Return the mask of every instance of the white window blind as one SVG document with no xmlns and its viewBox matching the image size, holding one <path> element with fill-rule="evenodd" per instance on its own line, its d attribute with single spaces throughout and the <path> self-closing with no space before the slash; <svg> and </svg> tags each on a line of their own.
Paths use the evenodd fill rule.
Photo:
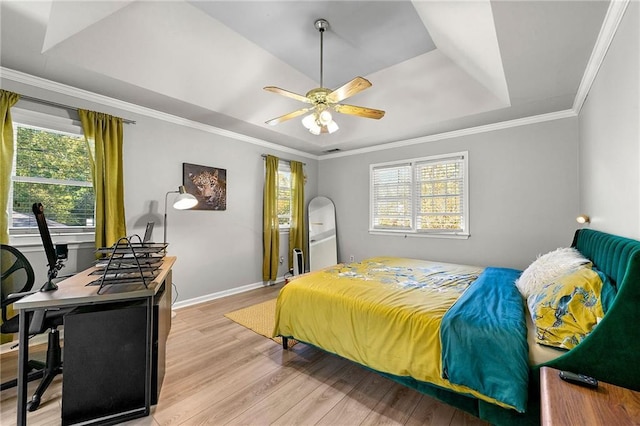
<svg viewBox="0 0 640 426">
<path fill-rule="evenodd" d="M 399 164 L 401 165 L 374 167 L 372 170 L 372 191 L 373 205 L 372 222 L 373 228 L 380 229 L 396 229 L 403 230 L 412 228 L 412 176 L 410 164 Z"/>
<path fill-rule="evenodd" d="M 416 219 L 416 231 L 421 232 L 445 231 L 458 232 L 464 231 L 464 158 L 459 158 L 435 160 L 416 163 L 415 167 Z"/>
<path fill-rule="evenodd" d="M 410 234 L 468 236 L 467 152 L 458 153 L 421 158 L 392 163 L 376 164 L 370 166 L 371 203 L 370 208 L 370 231 L 399 232 Z"/>
</svg>

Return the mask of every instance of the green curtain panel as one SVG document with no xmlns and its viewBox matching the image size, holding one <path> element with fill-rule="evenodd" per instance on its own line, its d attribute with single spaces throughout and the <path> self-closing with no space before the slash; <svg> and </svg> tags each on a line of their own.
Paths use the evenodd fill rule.
<svg viewBox="0 0 640 426">
<path fill-rule="evenodd" d="M 78 109 L 85 138 L 89 149 L 96 203 L 95 243 L 97 248 L 110 246 L 117 242 L 119 238 L 126 236 L 126 228 L 124 204 L 123 163 L 123 119 L 100 113 Z"/>
<path fill-rule="evenodd" d="M 293 249 L 298 248 L 306 252 L 305 238 L 304 213 L 304 190 L 305 180 L 303 168 L 303 163 L 296 161 L 290 161 L 291 174 L 292 194 L 291 221 L 289 237 L 289 251 L 288 259 L 289 269 L 293 269 Z M 305 257 L 308 255 L 305 252 Z"/>
<path fill-rule="evenodd" d="M 13 158 L 15 150 L 13 132 L 13 126 L 10 112 L 10 108 L 19 100 L 20 95 L 0 89 L 0 115 L 2 127 L 0 146 L 0 175 L 0 207 L 1 211 L 0 220 L 0 243 L 9 244 L 9 208 L 8 203 L 11 184 L 11 175 Z M 2 335 L 0 338 L 0 344 L 12 341 L 12 335 Z M 7 313 L 8 317 L 14 316 L 10 305 Z M 7 261 L 7 259 L 0 259 L 0 261 Z M 0 319 L 0 324 L 2 323 L 2 319 Z"/>
<path fill-rule="evenodd" d="M 15 153 L 13 126 L 10 109 L 20 98 L 18 94 L 0 89 L 0 114 L 2 129 L 0 151 L 1 155 L 0 162 L 1 167 L 0 186 L 0 207 L 1 211 L 0 218 L 0 243 L 9 244 L 9 208 L 8 203 L 11 184 L 11 175 L 14 152 Z"/>
<path fill-rule="evenodd" d="M 279 260 L 279 228 L 277 207 L 278 165 L 279 161 L 277 157 L 268 155 L 266 159 L 266 170 L 264 188 L 263 211 L 263 281 L 275 281 L 277 276 Z"/>
</svg>

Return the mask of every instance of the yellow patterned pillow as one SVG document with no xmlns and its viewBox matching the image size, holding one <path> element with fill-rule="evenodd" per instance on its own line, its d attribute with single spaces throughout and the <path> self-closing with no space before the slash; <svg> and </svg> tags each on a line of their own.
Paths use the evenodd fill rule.
<svg viewBox="0 0 640 426">
<path fill-rule="evenodd" d="M 584 339 L 604 316 L 601 298 L 602 281 L 597 272 L 588 267 L 582 267 L 548 283 L 536 294 L 531 294 L 527 300 L 530 312 L 536 328 L 536 341 L 540 344 L 568 349 L 573 348 Z"/>
</svg>

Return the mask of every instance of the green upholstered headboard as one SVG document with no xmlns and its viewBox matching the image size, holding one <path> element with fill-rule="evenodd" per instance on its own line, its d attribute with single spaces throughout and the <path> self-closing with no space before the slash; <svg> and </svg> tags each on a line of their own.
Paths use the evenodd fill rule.
<svg viewBox="0 0 640 426">
<path fill-rule="evenodd" d="M 576 230 L 572 246 L 576 248 L 585 256 L 591 260 L 596 268 L 607 275 L 617 287 L 623 283 L 626 275 L 632 267 L 630 263 L 632 259 L 640 250 L 640 241 L 630 239 L 588 229 Z"/>
<path fill-rule="evenodd" d="M 586 374 L 605 382 L 640 391 L 640 242 L 635 240 L 588 229 L 581 229 L 576 232 L 573 244 L 582 254 L 591 260 L 596 268 L 608 276 L 611 281 L 617 288 L 617 293 L 614 301 L 603 319 L 583 342 L 560 357 L 545 364 L 552 367 Z"/>
</svg>

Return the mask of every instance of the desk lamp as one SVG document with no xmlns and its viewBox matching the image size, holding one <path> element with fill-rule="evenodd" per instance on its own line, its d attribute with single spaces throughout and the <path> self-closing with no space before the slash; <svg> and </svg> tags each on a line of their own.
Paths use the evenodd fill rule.
<svg viewBox="0 0 640 426">
<path fill-rule="evenodd" d="M 164 217 L 164 237 L 163 241 L 165 245 L 167 241 L 167 206 L 168 198 L 169 194 L 175 193 L 179 194 L 176 198 L 173 204 L 173 207 L 178 210 L 183 210 L 190 209 L 194 207 L 198 204 L 196 197 L 188 193 L 183 185 L 179 186 L 177 191 L 171 191 L 167 192 L 165 196 Z"/>
</svg>

